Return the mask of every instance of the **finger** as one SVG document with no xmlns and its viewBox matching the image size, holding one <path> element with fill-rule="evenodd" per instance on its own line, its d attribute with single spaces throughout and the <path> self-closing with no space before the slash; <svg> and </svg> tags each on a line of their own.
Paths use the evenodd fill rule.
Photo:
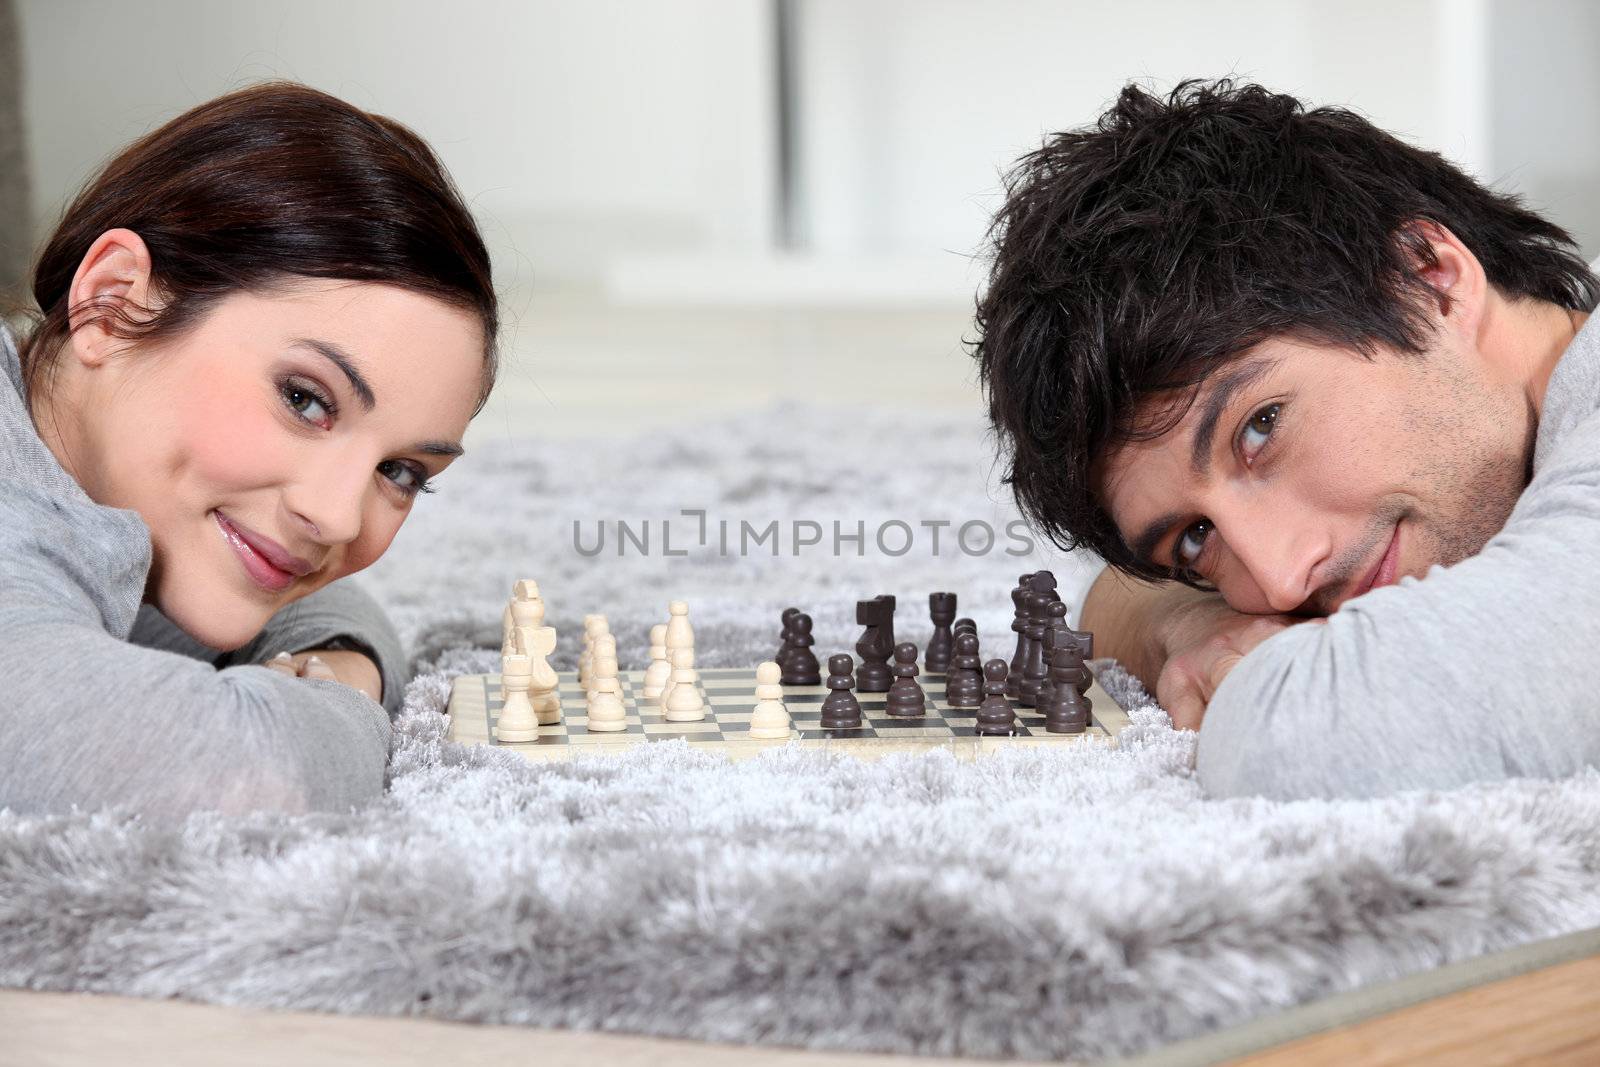
<svg viewBox="0 0 1600 1067">
<path fill-rule="evenodd" d="M 318 656 L 313 655 L 306 660 L 301 672 L 302 677 L 333 681 L 338 681 L 338 676 L 330 666 Z"/>
<path fill-rule="evenodd" d="M 1160 706 L 1167 711 L 1175 729 L 1198 729 L 1205 710 L 1205 695 L 1201 690 L 1195 677 L 1172 661 L 1157 680 L 1157 699 Z"/>
<path fill-rule="evenodd" d="M 262 664 L 272 670 L 292 676 L 298 676 L 299 671 L 291 655 L 286 652 L 280 652 L 279 654 Z"/>
</svg>

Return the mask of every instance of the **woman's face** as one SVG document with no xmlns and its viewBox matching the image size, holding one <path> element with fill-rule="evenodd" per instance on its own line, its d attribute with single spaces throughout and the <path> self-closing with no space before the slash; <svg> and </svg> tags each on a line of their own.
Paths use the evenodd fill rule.
<svg viewBox="0 0 1600 1067">
<path fill-rule="evenodd" d="M 82 375 L 77 443 L 88 453 L 73 460 L 72 471 L 97 503 L 138 511 L 152 533 L 153 563 L 145 598 L 199 641 L 218 649 L 235 649 L 251 640 L 278 609 L 370 564 L 385 552 L 424 485 L 457 456 L 483 381 L 484 339 L 475 314 L 383 283 L 302 280 L 278 292 L 233 294 L 221 300 L 196 327 L 167 343 L 138 345 Z"/>
</svg>

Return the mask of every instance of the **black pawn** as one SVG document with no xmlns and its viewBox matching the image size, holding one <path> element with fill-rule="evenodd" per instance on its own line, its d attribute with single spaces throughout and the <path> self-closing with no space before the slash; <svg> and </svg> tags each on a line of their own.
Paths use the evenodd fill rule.
<svg viewBox="0 0 1600 1067">
<path fill-rule="evenodd" d="M 975 633 L 963 633 L 955 638 L 955 650 L 947 680 L 945 704 L 953 708 L 969 709 L 978 707 L 982 700 L 982 678 L 978 639 Z"/>
<path fill-rule="evenodd" d="M 790 649 L 788 655 L 780 664 L 782 670 L 781 684 L 789 686 L 814 686 L 822 684 L 819 663 L 811 648 L 815 640 L 812 634 L 812 619 L 808 614 L 798 612 L 791 623 Z"/>
<path fill-rule="evenodd" d="M 957 595 L 950 592 L 937 592 L 929 595 L 930 616 L 933 623 L 933 631 L 928 643 L 924 662 L 928 673 L 945 674 L 949 667 L 953 650 L 953 634 L 951 626 L 955 619 L 957 607 Z"/>
<path fill-rule="evenodd" d="M 926 714 L 926 694 L 915 679 L 919 672 L 916 661 L 918 650 L 914 643 L 904 642 L 897 645 L 894 650 L 895 663 L 893 670 L 896 677 L 887 694 L 885 711 L 888 715 L 898 717 L 919 717 Z"/>
<path fill-rule="evenodd" d="M 858 601 L 857 612 L 858 623 L 866 628 L 856 645 L 856 651 L 862 661 L 856 675 L 857 689 L 863 693 L 885 693 L 889 689 L 894 677 L 888 663 L 895 647 L 894 628 L 895 597 L 887 595 L 880 595 L 871 599 Z"/>
<path fill-rule="evenodd" d="M 780 647 L 775 659 L 781 668 L 787 668 L 787 661 L 793 650 L 793 619 L 801 613 L 797 607 L 788 607 L 781 613 L 782 627 L 780 642 Z"/>
<path fill-rule="evenodd" d="M 1048 691 L 1049 699 L 1038 706 L 1044 714 L 1046 732 L 1060 734 L 1084 733 L 1090 721 L 1091 705 L 1085 694 L 1093 679 L 1085 661 L 1092 652 L 1092 635 L 1075 631 L 1061 623 L 1045 633 L 1046 655 L 1050 663 L 1051 686 Z"/>
<path fill-rule="evenodd" d="M 1015 729 L 1015 714 L 1005 695 L 1008 667 L 1004 660 L 996 658 L 988 661 L 983 668 L 984 679 L 983 690 L 985 696 L 977 712 L 976 730 L 979 734 L 996 736 L 1011 735 Z"/>
<path fill-rule="evenodd" d="M 829 674 L 826 684 L 829 691 L 821 706 L 821 728 L 831 730 L 857 729 L 862 726 L 861 706 L 851 691 L 856 685 L 852 675 L 854 662 L 849 654 L 834 654 L 828 660 Z"/>
<path fill-rule="evenodd" d="M 956 620 L 953 629 L 954 635 L 958 637 L 962 632 L 969 632 L 975 635 L 977 634 L 977 628 L 974 620 L 969 617 L 963 617 Z"/>
</svg>

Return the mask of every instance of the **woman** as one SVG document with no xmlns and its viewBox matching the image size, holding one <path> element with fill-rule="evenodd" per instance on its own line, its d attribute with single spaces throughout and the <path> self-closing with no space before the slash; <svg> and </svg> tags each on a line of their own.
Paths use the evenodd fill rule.
<svg viewBox="0 0 1600 1067">
<path fill-rule="evenodd" d="M 0 745 L 0 807 L 32 813 L 114 805 L 153 815 L 197 811 L 343 809 L 382 792 L 391 712 L 399 708 L 404 656 L 392 627 L 372 599 L 340 579 L 373 563 L 388 546 L 418 495 L 453 459 L 494 378 L 497 309 L 487 253 L 470 214 L 431 150 L 407 128 L 300 85 L 273 82 L 228 95 L 183 114 L 118 154 L 74 201 L 35 266 L 36 322 L 21 342 L 0 333 L 0 672 L 8 689 Z"/>
</svg>

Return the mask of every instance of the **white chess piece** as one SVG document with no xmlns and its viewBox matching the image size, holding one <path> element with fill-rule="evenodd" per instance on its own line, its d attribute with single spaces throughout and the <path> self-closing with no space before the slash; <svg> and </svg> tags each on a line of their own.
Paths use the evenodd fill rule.
<svg viewBox="0 0 1600 1067">
<path fill-rule="evenodd" d="M 495 728 L 495 736 L 499 741 L 508 743 L 534 740 L 538 735 L 538 721 L 528 694 L 531 678 L 529 657 L 522 655 L 511 655 L 502 658 L 502 680 L 503 706 Z"/>
<path fill-rule="evenodd" d="M 642 688 L 642 695 L 645 700 L 658 703 L 662 699 L 665 687 L 671 679 L 672 665 L 667 655 L 666 640 L 667 624 L 655 624 L 650 631 L 650 650 L 651 662 L 645 673 Z"/>
<path fill-rule="evenodd" d="M 676 648 L 694 645 L 694 633 L 688 617 L 688 607 L 685 601 L 675 600 L 669 604 L 669 620 L 666 631 L 666 646 L 669 651 Z"/>
<path fill-rule="evenodd" d="M 625 707 L 621 698 L 614 636 L 602 634 L 596 638 L 587 709 L 587 727 L 588 731 L 615 732 L 625 730 Z"/>
<path fill-rule="evenodd" d="M 706 718 L 706 707 L 697 683 L 698 675 L 693 665 L 693 645 L 687 647 L 674 649 L 672 653 L 674 666 L 671 687 L 663 698 L 664 717 L 667 721 L 676 722 L 700 721 Z"/>
<path fill-rule="evenodd" d="M 594 647 L 599 636 L 610 634 L 608 621 L 603 614 L 585 615 L 585 650 L 580 660 L 578 681 L 587 694 L 593 678 Z"/>
<path fill-rule="evenodd" d="M 554 725 L 562 720 L 562 707 L 559 695 L 559 678 L 546 659 L 556 648 L 556 631 L 551 626 L 516 628 L 517 640 L 531 661 L 529 697 L 539 725 Z"/>
<path fill-rule="evenodd" d="M 512 597 L 508 602 L 503 614 L 503 639 L 502 654 L 514 654 L 512 631 L 516 625 L 543 625 L 544 605 L 539 593 L 537 582 L 532 579 L 521 579 L 514 583 Z M 514 618 L 514 607 L 519 602 L 537 604 L 537 621 L 532 623 L 517 623 Z"/>
<path fill-rule="evenodd" d="M 750 737 L 758 739 L 789 739 L 792 733 L 790 716 L 782 700 L 781 669 L 776 662 L 768 661 L 760 664 L 756 671 L 757 684 L 755 690 L 757 701 L 750 722 Z"/>
</svg>

